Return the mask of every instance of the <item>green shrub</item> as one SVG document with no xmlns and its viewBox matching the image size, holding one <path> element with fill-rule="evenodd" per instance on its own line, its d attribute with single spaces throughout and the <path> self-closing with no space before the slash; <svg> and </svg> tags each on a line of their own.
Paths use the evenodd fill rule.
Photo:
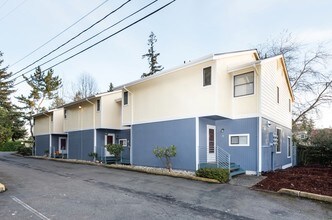
<svg viewBox="0 0 332 220">
<path fill-rule="evenodd" d="M 297 148 L 297 164 L 300 165 L 317 165 L 332 166 L 332 147 L 324 146 L 310 146 L 298 145 Z"/>
<path fill-rule="evenodd" d="M 21 142 L 17 141 L 14 142 L 10 141 L 5 143 L 1 145 L 0 146 L 0 151 L 17 151 L 17 149 L 20 148 L 18 147 L 22 145 Z"/>
<path fill-rule="evenodd" d="M 17 152 L 17 153 L 22 155 L 23 156 L 31 156 L 32 154 L 32 149 L 31 147 L 27 147 L 23 145 L 22 145 L 18 147 Z"/>
<path fill-rule="evenodd" d="M 196 171 L 196 176 L 201 177 L 213 179 L 215 179 L 222 183 L 224 183 L 228 181 L 229 179 L 229 172 L 227 169 L 219 168 L 201 168 Z"/>
<path fill-rule="evenodd" d="M 115 159 L 115 163 L 117 163 L 120 159 L 121 153 L 124 149 L 122 145 L 118 144 L 108 144 L 107 146 L 106 144 L 107 151 L 112 155 L 114 155 Z"/>
<path fill-rule="evenodd" d="M 173 145 L 171 145 L 171 146 L 163 148 L 164 147 L 156 147 L 153 151 L 154 155 L 162 161 L 167 169 L 171 172 L 172 167 L 171 158 L 176 156 L 176 147 Z"/>
<path fill-rule="evenodd" d="M 87 155 L 92 158 L 94 162 L 95 162 L 98 157 L 98 153 L 92 152 Z"/>
</svg>

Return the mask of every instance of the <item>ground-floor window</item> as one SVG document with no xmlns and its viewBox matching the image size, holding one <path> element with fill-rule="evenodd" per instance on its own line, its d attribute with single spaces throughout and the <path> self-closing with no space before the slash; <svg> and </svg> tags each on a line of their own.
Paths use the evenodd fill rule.
<svg viewBox="0 0 332 220">
<path fill-rule="evenodd" d="M 249 146 L 250 142 L 250 135 L 248 134 L 230 134 L 229 137 L 229 146 Z"/>
<path fill-rule="evenodd" d="M 289 137 L 287 137 L 287 157 L 290 158 L 291 156 L 291 148 L 292 150 L 291 145 L 291 138 Z"/>
</svg>

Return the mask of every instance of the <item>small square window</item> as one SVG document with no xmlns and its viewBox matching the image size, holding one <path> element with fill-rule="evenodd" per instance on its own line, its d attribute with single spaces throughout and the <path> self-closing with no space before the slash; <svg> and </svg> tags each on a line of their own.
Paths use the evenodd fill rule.
<svg viewBox="0 0 332 220">
<path fill-rule="evenodd" d="M 211 85 L 211 67 L 206 67 L 208 68 L 204 68 L 203 71 L 203 86 L 206 86 Z"/>
<path fill-rule="evenodd" d="M 125 91 L 123 94 L 123 104 L 126 105 L 128 104 L 128 91 Z"/>
<path fill-rule="evenodd" d="M 95 110 L 100 111 L 100 100 L 98 98 L 96 107 L 97 109 Z"/>
<path fill-rule="evenodd" d="M 119 144 L 123 146 L 124 147 L 128 146 L 127 145 L 127 139 L 119 139 Z"/>
</svg>

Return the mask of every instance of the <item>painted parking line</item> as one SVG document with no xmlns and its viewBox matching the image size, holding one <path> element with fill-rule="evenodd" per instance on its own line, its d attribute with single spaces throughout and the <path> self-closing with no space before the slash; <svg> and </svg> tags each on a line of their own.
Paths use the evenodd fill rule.
<svg viewBox="0 0 332 220">
<path fill-rule="evenodd" d="M 47 220 L 51 220 L 45 216 L 41 213 L 31 207 L 16 197 L 15 196 L 11 196 L 12 199 L 16 202 L 21 205 L 32 213 L 39 217 L 40 219 Z"/>
</svg>

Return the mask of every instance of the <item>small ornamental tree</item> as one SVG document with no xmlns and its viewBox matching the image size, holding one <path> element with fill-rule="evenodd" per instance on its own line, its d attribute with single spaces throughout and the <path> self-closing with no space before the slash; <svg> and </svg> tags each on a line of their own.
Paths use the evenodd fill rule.
<svg viewBox="0 0 332 220">
<path fill-rule="evenodd" d="M 121 154 L 121 153 L 124 149 L 122 145 L 118 144 L 110 144 L 106 145 L 106 148 L 108 152 L 112 155 L 114 155 L 115 159 L 115 160 L 116 165 L 119 160 L 120 160 Z"/>
<path fill-rule="evenodd" d="M 164 147 L 157 147 L 153 150 L 153 154 L 162 161 L 162 162 L 167 169 L 171 172 L 172 166 L 171 158 L 176 156 L 176 147 L 173 145 L 171 145 L 171 146 L 163 148 Z"/>
</svg>

